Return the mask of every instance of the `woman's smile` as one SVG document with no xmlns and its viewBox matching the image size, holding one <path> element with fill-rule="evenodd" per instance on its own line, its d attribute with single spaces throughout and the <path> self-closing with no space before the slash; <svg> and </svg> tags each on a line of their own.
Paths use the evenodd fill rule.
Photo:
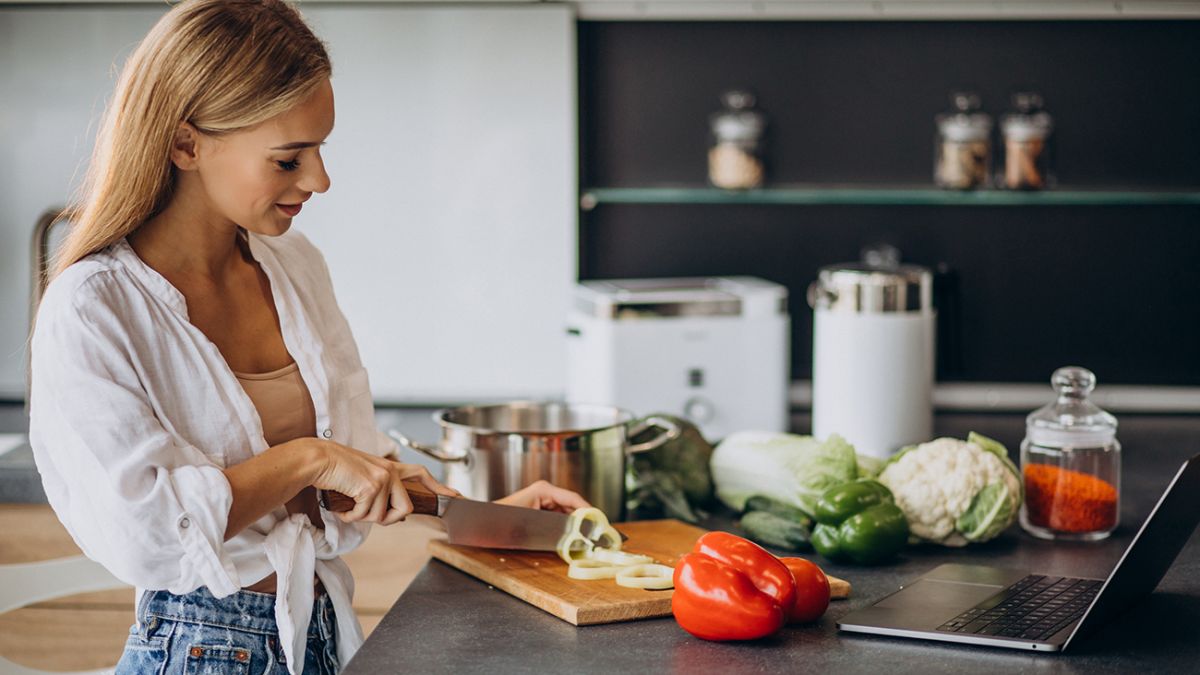
<svg viewBox="0 0 1200 675">
<path fill-rule="evenodd" d="M 288 217 L 294 217 L 301 212 L 302 203 L 290 204 L 283 204 L 277 203 L 275 206 Z"/>
</svg>

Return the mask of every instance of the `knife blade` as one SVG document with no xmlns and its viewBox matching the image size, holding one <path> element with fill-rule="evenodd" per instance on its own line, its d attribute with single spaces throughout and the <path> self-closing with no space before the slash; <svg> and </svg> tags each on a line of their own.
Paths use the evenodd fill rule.
<svg viewBox="0 0 1200 675">
<path fill-rule="evenodd" d="M 557 512 L 437 495 L 415 481 L 404 481 L 403 484 L 413 505 L 413 513 L 440 517 L 446 525 L 449 543 L 477 547 L 541 551 L 555 551 L 567 527 L 568 515 Z M 321 490 L 321 505 L 330 511 L 343 512 L 351 510 L 355 504 L 353 499 L 341 493 Z M 581 532 L 586 538 L 591 532 L 591 521 L 585 521 Z"/>
</svg>

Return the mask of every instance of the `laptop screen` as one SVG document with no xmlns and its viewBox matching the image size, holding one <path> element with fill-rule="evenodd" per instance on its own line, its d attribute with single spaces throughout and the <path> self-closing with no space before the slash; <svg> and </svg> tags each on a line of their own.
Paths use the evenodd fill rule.
<svg viewBox="0 0 1200 675">
<path fill-rule="evenodd" d="M 1183 464 L 1107 579 L 1091 605 L 1064 646 L 1064 650 L 1077 637 L 1104 623 L 1136 601 L 1152 592 L 1187 542 L 1200 521 L 1200 454 Z"/>
</svg>

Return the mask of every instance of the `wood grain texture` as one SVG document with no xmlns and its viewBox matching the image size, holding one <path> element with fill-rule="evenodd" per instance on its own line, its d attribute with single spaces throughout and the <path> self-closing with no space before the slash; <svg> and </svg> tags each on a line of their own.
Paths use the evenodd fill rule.
<svg viewBox="0 0 1200 675">
<path fill-rule="evenodd" d="M 609 623 L 671 615 L 672 590 L 651 591 L 621 587 L 611 580 L 586 581 L 571 579 L 567 576 L 567 565 L 553 552 L 505 551 L 451 545 L 443 541 L 431 541 L 428 547 L 432 556 L 489 584 L 577 626 Z M 663 564 L 674 566 L 680 557 L 691 550 L 696 540 L 707 531 L 676 520 L 654 520 L 616 524 L 617 529 L 628 537 L 622 550 L 648 555 Z"/>
<path fill-rule="evenodd" d="M 69 610 L 27 607 L 0 614 L 0 655 L 13 662 L 32 669 L 59 671 L 71 671 L 114 667 L 119 659 L 134 618 L 134 610 L 132 606 L 127 609 L 103 609 Z"/>
</svg>

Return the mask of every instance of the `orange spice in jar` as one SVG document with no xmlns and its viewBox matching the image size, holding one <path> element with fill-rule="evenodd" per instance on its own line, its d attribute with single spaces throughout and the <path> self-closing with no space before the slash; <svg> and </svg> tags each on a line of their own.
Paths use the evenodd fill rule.
<svg viewBox="0 0 1200 675">
<path fill-rule="evenodd" d="M 1030 523 L 1043 528 L 1068 533 L 1082 533 L 1111 530 L 1115 527 L 1118 517 L 1118 493 L 1113 485 L 1097 477 L 1084 473 L 1044 464 L 1032 464 L 1025 467 L 1024 475 L 1025 481 L 1027 517 Z"/>
<path fill-rule="evenodd" d="M 1067 367 L 1056 370 L 1051 381 L 1058 393 L 1057 400 L 1028 415 L 1026 436 L 1021 446 L 1021 463 L 1026 495 L 1018 517 L 1023 529 L 1035 536 L 1047 539 L 1095 540 L 1106 538 L 1118 525 L 1120 505 L 1120 445 L 1116 438 L 1117 421 L 1114 417 L 1093 404 L 1088 398 L 1095 385 L 1095 376 L 1084 368 Z"/>
</svg>

